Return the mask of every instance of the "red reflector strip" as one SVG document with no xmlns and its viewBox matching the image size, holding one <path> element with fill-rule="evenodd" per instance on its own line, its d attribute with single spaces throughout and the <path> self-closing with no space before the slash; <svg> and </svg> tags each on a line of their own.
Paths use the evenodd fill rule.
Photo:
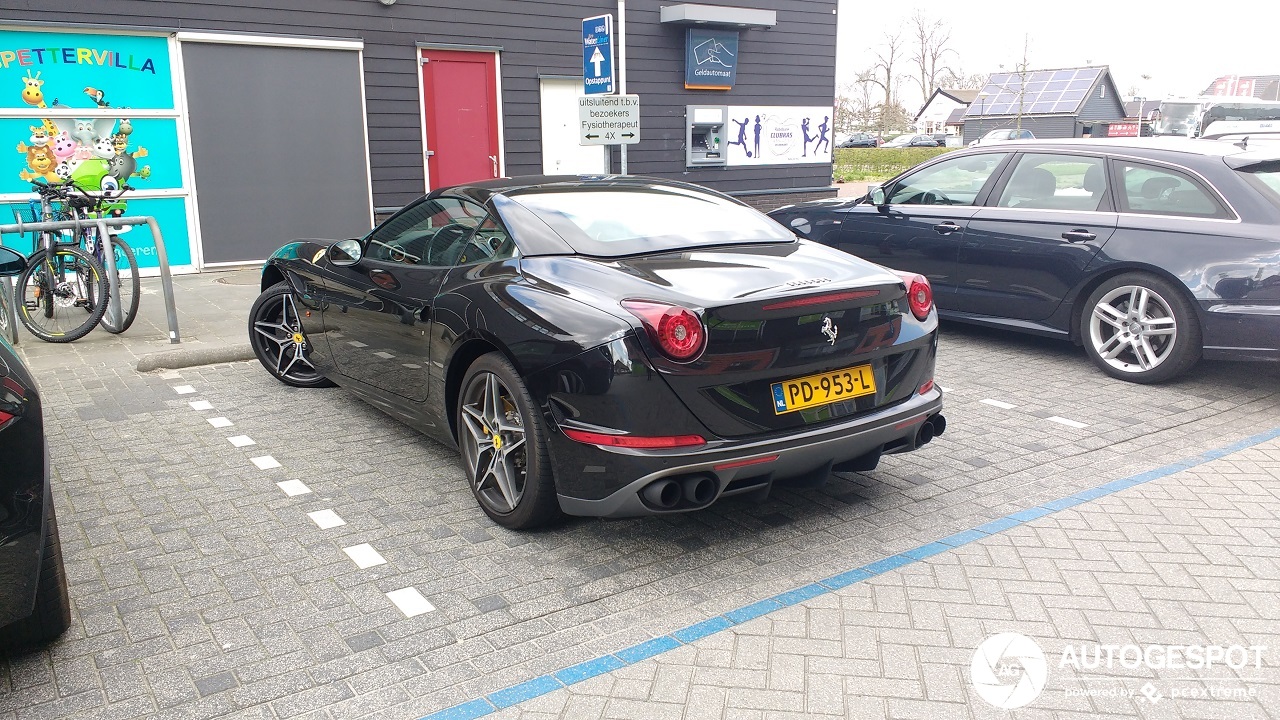
<svg viewBox="0 0 1280 720">
<path fill-rule="evenodd" d="M 754 465 L 767 463 L 775 460 L 780 456 L 777 454 L 750 459 L 727 462 L 713 466 L 713 469 L 719 471 Z"/>
<path fill-rule="evenodd" d="M 920 386 L 919 390 L 919 394 L 923 395 L 927 393 L 933 389 L 934 385 L 934 381 L 931 379 L 926 382 Z"/>
<path fill-rule="evenodd" d="M 637 436 L 599 433 L 579 430 L 570 428 L 562 428 L 563 433 L 571 439 L 582 443 L 615 447 L 646 448 L 670 448 L 699 446 L 707 444 L 705 438 L 697 435 L 657 436 Z"/>
<path fill-rule="evenodd" d="M 876 296 L 880 294 L 880 290 L 861 290 L 855 291 L 839 292 L 793 299 L 769 304 L 762 307 L 762 311 L 777 310 L 860 299 Z"/>
<path fill-rule="evenodd" d="M 919 424 L 925 420 L 927 416 L 921 416 L 904 421 L 895 425 L 895 429 L 903 429 L 914 425 Z"/>
</svg>

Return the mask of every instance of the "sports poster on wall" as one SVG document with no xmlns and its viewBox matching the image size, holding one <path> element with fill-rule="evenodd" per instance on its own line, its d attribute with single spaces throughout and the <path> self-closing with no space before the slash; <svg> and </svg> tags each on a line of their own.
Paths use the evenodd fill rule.
<svg viewBox="0 0 1280 720">
<path fill-rule="evenodd" d="M 728 106 L 726 165 L 737 166 L 831 163 L 832 158 L 831 144 L 833 112 L 830 107 Z"/>
<path fill-rule="evenodd" d="M 0 30 L 0 142 L 0 169 L 0 194 L 30 193 L 32 182 L 55 183 L 70 180 L 90 191 L 129 185 L 138 195 L 157 190 L 183 190 L 183 178 L 168 37 L 95 33 L 76 33 Z M 184 197 L 138 199 L 131 193 L 116 214 L 137 214 L 145 204 L 150 214 L 171 219 L 163 227 L 171 265 L 191 264 Z M 141 266 L 156 265 L 154 247 L 143 227 L 124 236 L 136 249 Z M 21 250 L 21 243 L 7 236 L 4 243 Z"/>
</svg>

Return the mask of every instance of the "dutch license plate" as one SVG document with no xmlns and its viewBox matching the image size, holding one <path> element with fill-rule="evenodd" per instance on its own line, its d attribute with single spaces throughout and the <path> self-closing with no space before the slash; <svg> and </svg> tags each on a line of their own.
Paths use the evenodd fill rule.
<svg viewBox="0 0 1280 720">
<path fill-rule="evenodd" d="M 841 400 L 854 398 L 876 392 L 874 376 L 870 365 L 863 365 L 804 377 L 772 384 L 775 411 L 778 415 L 823 405 Z"/>
</svg>

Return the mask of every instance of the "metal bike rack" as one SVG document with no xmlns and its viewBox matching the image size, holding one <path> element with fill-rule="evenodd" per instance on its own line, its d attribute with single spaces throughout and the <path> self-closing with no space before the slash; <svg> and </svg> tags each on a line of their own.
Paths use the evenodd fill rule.
<svg viewBox="0 0 1280 720">
<path fill-rule="evenodd" d="M 79 234 L 85 226 L 94 225 L 99 233 L 100 242 L 105 242 L 103 255 L 109 286 L 107 316 L 111 321 L 119 323 L 120 318 L 120 307 L 118 277 L 114 254 L 110 242 L 108 227 L 136 226 L 145 224 L 149 227 L 156 247 L 160 270 L 171 345 L 181 343 L 171 276 L 164 241 L 157 222 L 153 216 L 132 216 L 127 217 L 80 220 L 29 222 L 19 220 L 12 224 L 0 224 L 0 234 L 72 230 Z M 12 320 L 16 322 L 16 312 L 10 303 Z"/>
</svg>

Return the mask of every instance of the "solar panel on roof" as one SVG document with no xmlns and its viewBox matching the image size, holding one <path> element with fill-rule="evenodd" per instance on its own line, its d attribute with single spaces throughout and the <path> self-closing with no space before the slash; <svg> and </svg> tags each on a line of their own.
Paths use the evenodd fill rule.
<svg viewBox="0 0 1280 720">
<path fill-rule="evenodd" d="M 1071 69 L 1034 71 L 1027 73 L 996 73 L 991 75 L 986 85 L 966 111 L 966 116 L 1002 115 L 1023 113 L 1074 112 L 1102 72 L 1102 68 L 1073 68 Z"/>
</svg>

